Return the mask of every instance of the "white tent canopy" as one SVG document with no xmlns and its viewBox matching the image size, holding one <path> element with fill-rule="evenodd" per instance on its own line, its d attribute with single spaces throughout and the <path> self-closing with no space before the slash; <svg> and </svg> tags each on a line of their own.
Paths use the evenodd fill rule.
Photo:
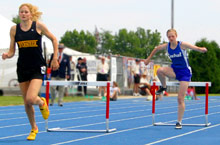
<svg viewBox="0 0 220 145">
<path fill-rule="evenodd" d="M 87 54 L 88 56 L 91 55 L 87 53 L 83 53 L 72 49 L 67 47 L 66 46 L 63 52 L 68 55 L 73 56 L 80 55 L 78 56 L 82 55 L 86 56 Z M 48 38 L 44 36 L 42 39 L 42 43 L 45 43 L 46 49 L 47 47 L 47 54 L 52 54 L 53 52 L 53 47 L 52 43 Z"/>
<path fill-rule="evenodd" d="M 0 15 L 0 33 L 1 31 L 0 40 L 1 40 L 0 45 L 0 49 L 1 49 L 5 48 L 3 49 L 9 48 L 10 42 L 10 28 L 14 25 L 16 24 L 11 21 Z"/>
</svg>

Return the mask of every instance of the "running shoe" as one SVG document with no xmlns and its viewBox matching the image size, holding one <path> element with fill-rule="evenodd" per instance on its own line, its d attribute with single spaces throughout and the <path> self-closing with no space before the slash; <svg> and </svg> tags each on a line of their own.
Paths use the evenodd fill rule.
<svg viewBox="0 0 220 145">
<path fill-rule="evenodd" d="M 41 100 L 45 101 L 44 102 L 44 103 L 42 107 L 39 107 L 42 115 L 45 120 L 48 119 L 50 113 L 49 110 L 47 103 L 45 98 L 41 97 Z"/>
<path fill-rule="evenodd" d="M 177 122 L 176 125 L 175 129 L 182 129 L 182 127 L 181 123 Z"/>
<path fill-rule="evenodd" d="M 160 88 L 156 93 L 156 95 L 159 95 L 163 93 L 163 91 L 166 91 L 166 88 L 160 87 Z"/>
<path fill-rule="evenodd" d="M 36 136 L 36 135 L 38 132 L 38 128 L 36 129 L 31 129 L 31 131 L 28 137 L 27 136 L 27 140 L 35 140 Z"/>
<path fill-rule="evenodd" d="M 143 96 L 139 93 L 137 93 L 137 96 Z"/>
<path fill-rule="evenodd" d="M 137 93 L 133 93 L 133 96 L 137 96 Z"/>
</svg>

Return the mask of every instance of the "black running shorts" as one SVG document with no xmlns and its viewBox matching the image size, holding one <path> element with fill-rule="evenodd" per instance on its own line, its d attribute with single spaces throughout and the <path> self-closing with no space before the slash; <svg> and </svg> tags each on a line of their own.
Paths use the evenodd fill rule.
<svg viewBox="0 0 220 145">
<path fill-rule="evenodd" d="M 134 82 L 135 84 L 139 84 L 140 82 L 140 75 L 136 74 L 134 77 Z"/>
<path fill-rule="evenodd" d="M 97 76 L 97 81 L 108 81 L 108 74 L 104 74 L 98 73 Z"/>
<path fill-rule="evenodd" d="M 19 67 L 17 67 L 17 72 L 18 82 L 20 83 L 28 81 L 31 81 L 33 79 L 39 79 L 43 80 L 44 76 L 45 73 L 46 75 L 46 67 L 44 66 L 35 68 L 27 69 L 23 69 Z"/>
</svg>

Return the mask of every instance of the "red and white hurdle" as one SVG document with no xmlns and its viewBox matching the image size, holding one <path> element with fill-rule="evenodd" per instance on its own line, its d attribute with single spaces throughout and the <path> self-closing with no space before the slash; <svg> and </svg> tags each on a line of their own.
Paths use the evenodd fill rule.
<svg viewBox="0 0 220 145">
<path fill-rule="evenodd" d="M 206 89 L 205 106 L 205 123 L 203 124 L 181 124 L 184 126 L 208 126 L 212 124 L 208 122 L 208 99 L 209 91 L 209 87 L 211 87 L 211 82 L 191 82 L 190 81 L 189 86 L 201 87 L 205 87 Z M 153 94 L 152 107 L 152 122 L 154 126 L 173 126 L 176 124 L 170 124 L 159 122 L 156 123 L 155 120 L 155 97 L 156 99 L 155 90 L 156 86 L 161 86 L 161 83 L 159 82 L 152 82 L 151 84 L 153 88 L 153 92 L 152 96 Z M 166 85 L 169 86 L 179 86 L 180 83 L 178 82 L 166 82 Z"/>
<path fill-rule="evenodd" d="M 48 126 L 48 120 L 45 121 L 46 129 L 47 131 L 52 132 L 100 132 L 107 133 L 111 132 L 116 131 L 116 128 L 110 129 L 109 128 L 109 116 L 110 98 L 110 86 L 113 86 L 113 83 L 111 82 L 107 82 L 101 81 L 97 82 L 81 81 L 44 81 L 44 85 L 46 85 L 46 96 L 47 104 L 49 104 L 49 90 L 50 86 L 71 86 L 75 85 L 80 86 L 103 86 L 107 87 L 106 105 L 106 129 L 102 130 L 83 130 L 71 129 L 57 128 L 53 128 L 49 129 Z"/>
</svg>

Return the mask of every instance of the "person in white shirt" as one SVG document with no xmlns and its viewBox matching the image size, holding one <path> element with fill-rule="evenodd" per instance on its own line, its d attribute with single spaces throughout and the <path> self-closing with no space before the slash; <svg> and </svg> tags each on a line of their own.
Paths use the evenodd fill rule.
<svg viewBox="0 0 220 145">
<path fill-rule="evenodd" d="M 72 59 L 72 56 L 70 56 L 70 74 L 71 76 L 70 77 L 72 81 L 74 81 L 75 73 L 76 69 L 75 71 L 76 67 L 75 63 Z"/>
<path fill-rule="evenodd" d="M 141 95 L 147 95 L 147 100 L 146 98 L 147 101 L 151 100 L 152 96 L 151 91 L 150 93 L 151 86 L 149 82 L 149 80 L 147 76 L 147 72 L 144 72 L 142 76 L 141 77 L 139 87 L 141 90 Z"/>
<path fill-rule="evenodd" d="M 136 62 L 134 66 L 132 68 L 132 73 L 134 77 L 134 82 L 133 95 L 136 96 L 140 96 L 140 93 L 139 95 L 138 91 L 140 80 L 140 61 L 141 60 L 137 59 L 134 61 Z"/>
<path fill-rule="evenodd" d="M 105 62 L 105 57 L 101 57 L 101 62 L 102 63 L 98 64 L 97 71 L 97 81 L 108 81 L 108 75 L 109 67 L 108 63 Z M 99 97 L 101 97 L 101 92 L 103 89 L 104 93 L 105 95 L 106 93 L 105 89 L 106 90 L 105 88 L 107 87 L 99 87 Z"/>
<path fill-rule="evenodd" d="M 113 83 L 113 87 L 110 87 L 110 101 L 117 101 L 118 94 L 121 93 L 120 90 L 120 88 L 119 88 L 117 83 L 114 81 Z"/>
</svg>

